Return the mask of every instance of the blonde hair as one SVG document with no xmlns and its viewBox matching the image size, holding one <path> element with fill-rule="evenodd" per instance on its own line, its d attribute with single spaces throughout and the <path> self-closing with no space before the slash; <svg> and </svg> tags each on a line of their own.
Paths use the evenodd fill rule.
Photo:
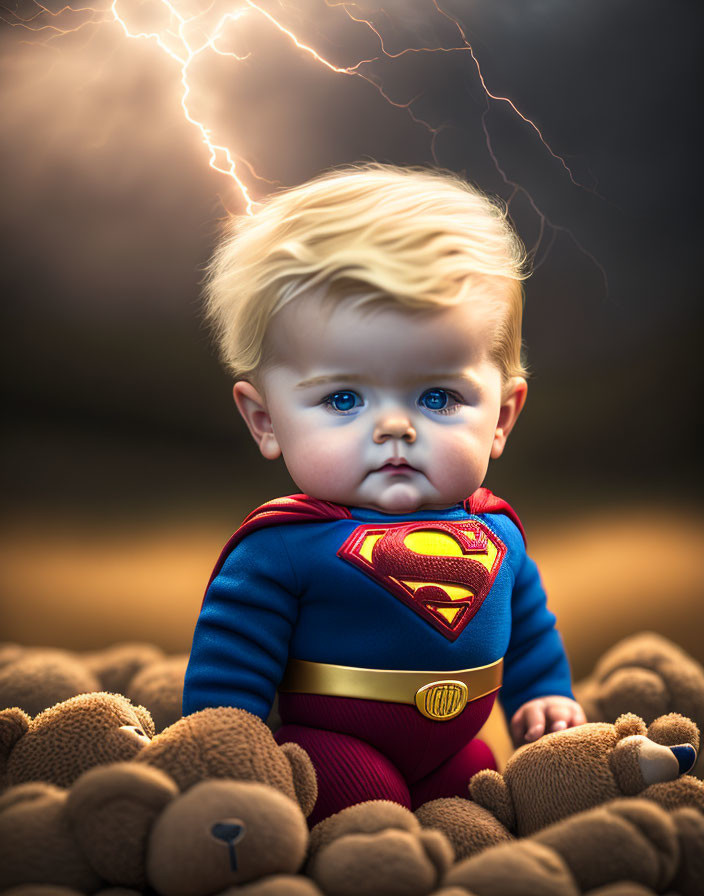
<svg viewBox="0 0 704 896">
<path fill-rule="evenodd" d="M 526 373 L 521 357 L 522 281 L 528 276 L 526 250 L 508 221 L 506 209 L 454 174 L 430 169 L 406 168 L 373 163 L 333 170 L 301 185 L 272 195 L 249 216 L 233 217 L 208 266 L 204 292 L 207 317 L 216 334 L 224 364 L 239 378 L 252 379 L 263 362 L 265 337 L 270 320 L 284 305 L 310 290 L 320 289 L 333 300 L 351 299 L 360 304 L 397 304 L 412 310 L 438 308 L 469 300 L 478 289 L 502 310 L 490 353 L 505 379 Z"/>
</svg>

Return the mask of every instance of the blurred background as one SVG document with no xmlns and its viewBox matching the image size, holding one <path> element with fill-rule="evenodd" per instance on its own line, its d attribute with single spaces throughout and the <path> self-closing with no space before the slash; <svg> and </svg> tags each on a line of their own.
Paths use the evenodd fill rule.
<svg viewBox="0 0 704 896">
<path fill-rule="evenodd" d="M 532 374 L 529 403 L 505 455 L 490 471 L 487 485 L 513 503 L 524 522 L 578 677 L 585 675 L 602 652 L 626 633 L 656 629 L 704 661 L 704 528 L 700 444 L 702 304 L 701 144 L 699 140 L 702 11 L 698 4 L 592 0 L 385 0 L 384 6 L 261 2 L 261 7 L 338 70 L 372 58 L 350 75 L 323 64 L 265 16 L 252 10 L 223 28 L 215 48 L 198 54 L 187 68 L 189 116 L 205 123 L 216 142 L 247 162 L 239 169 L 254 199 L 264 197 L 274 183 L 294 185 L 335 164 L 364 159 L 448 167 L 505 200 L 525 241 L 535 252 L 535 274 L 527 285 L 525 335 Z M 202 136 L 181 109 L 183 46 L 161 3 L 118 3 L 128 31 L 162 33 L 162 40 L 129 38 L 106 6 L 80 11 L 9 0 L 0 24 L 1 192 L 4 400 L 1 639 L 90 650 L 121 640 L 149 640 L 172 652 L 188 651 L 205 584 L 223 543 L 251 508 L 272 497 L 296 490 L 282 465 L 259 457 L 235 411 L 229 377 L 221 370 L 201 319 L 199 293 L 203 270 L 226 214 L 245 208 L 233 179 L 210 168 Z M 202 44 L 229 4 L 175 5 L 189 25 L 193 48 Z"/>
</svg>

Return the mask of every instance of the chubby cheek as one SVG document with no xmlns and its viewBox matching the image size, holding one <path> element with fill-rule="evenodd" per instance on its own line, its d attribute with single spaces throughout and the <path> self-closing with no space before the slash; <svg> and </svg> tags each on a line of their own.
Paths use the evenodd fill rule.
<svg viewBox="0 0 704 896">
<path fill-rule="evenodd" d="M 489 457 L 482 457 L 485 453 L 473 439 L 458 439 L 454 433 L 453 437 L 439 441 L 432 449 L 432 467 L 434 474 L 435 484 L 443 491 L 454 493 L 460 491 L 465 498 L 480 486 L 486 474 Z"/>
<path fill-rule="evenodd" d="M 284 459 L 289 473 L 298 487 L 308 494 L 330 500 L 334 500 L 336 496 L 354 477 L 355 468 L 359 465 L 359 460 L 350 439 L 339 431 L 332 430 L 324 433 L 300 431 L 297 437 L 287 445 L 282 446 Z"/>
</svg>

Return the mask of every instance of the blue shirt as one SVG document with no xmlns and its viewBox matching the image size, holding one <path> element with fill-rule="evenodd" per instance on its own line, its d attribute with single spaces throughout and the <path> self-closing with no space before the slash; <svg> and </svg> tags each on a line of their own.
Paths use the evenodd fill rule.
<svg viewBox="0 0 704 896">
<path fill-rule="evenodd" d="M 289 657 L 316 662 L 379 669 L 454 671 L 485 665 L 504 657 L 504 682 L 499 696 L 508 719 L 524 702 L 540 696 L 561 695 L 572 698 L 569 664 L 534 561 L 528 558 L 520 531 L 507 515 L 500 513 L 469 514 L 461 504 L 447 509 L 392 515 L 361 508 L 350 508 L 351 518 L 331 521 L 296 523 L 261 528 L 245 536 L 231 552 L 208 589 L 196 628 L 184 685 L 183 715 L 211 706 L 237 706 L 266 719 Z M 463 523 L 476 520 L 505 551 L 486 596 L 459 634 L 443 632 L 442 618 L 434 623 L 386 586 L 339 551 L 363 525 L 384 526 L 430 521 Z"/>
</svg>

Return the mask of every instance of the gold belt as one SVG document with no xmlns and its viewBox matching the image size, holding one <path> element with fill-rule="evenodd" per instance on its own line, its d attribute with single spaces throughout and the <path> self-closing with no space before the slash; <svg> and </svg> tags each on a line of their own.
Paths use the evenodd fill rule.
<svg viewBox="0 0 704 896">
<path fill-rule="evenodd" d="M 468 703 L 498 690 L 502 682 L 503 657 L 493 663 L 481 667 L 447 672 L 391 670 L 358 668 L 290 659 L 279 687 L 279 691 L 355 698 L 415 705 L 425 717 L 435 720 L 449 720 L 460 714 Z"/>
</svg>

